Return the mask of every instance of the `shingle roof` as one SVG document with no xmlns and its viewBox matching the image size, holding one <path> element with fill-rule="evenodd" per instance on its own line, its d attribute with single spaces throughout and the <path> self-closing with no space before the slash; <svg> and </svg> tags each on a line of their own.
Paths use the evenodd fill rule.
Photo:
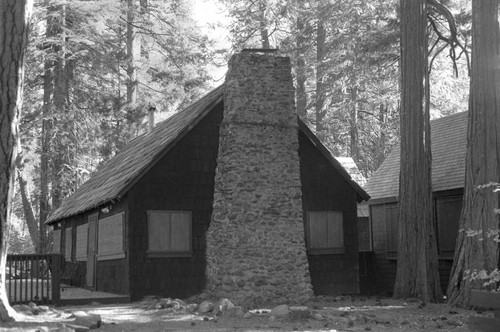
<svg viewBox="0 0 500 332">
<path fill-rule="evenodd" d="M 468 112 L 463 112 L 431 121 L 432 176 L 432 186 L 434 192 L 452 189 L 463 188 L 464 184 L 465 168 L 465 160 L 467 140 L 467 118 Z M 369 194 L 372 200 L 397 197 L 399 192 L 399 177 L 400 147 L 398 144 L 384 161 L 377 171 L 368 179 L 365 189 Z"/>
<path fill-rule="evenodd" d="M 144 134 L 134 139 L 122 150 L 102 166 L 79 188 L 71 196 L 66 198 L 58 209 L 53 212 L 46 222 L 51 224 L 68 217 L 90 210 L 113 200 L 120 199 L 140 178 L 143 174 L 159 160 L 206 115 L 212 110 L 214 106 L 223 101 L 223 84 L 192 105 L 158 124 L 151 133 Z M 327 158 L 330 162 L 353 187 L 361 199 L 369 199 L 368 194 L 355 182 L 341 165 L 330 153 L 313 133 L 307 127 L 303 122 L 299 120 L 299 127 Z"/>
<path fill-rule="evenodd" d="M 222 98 L 223 85 L 221 85 L 187 108 L 175 114 L 155 127 L 152 132 L 141 135 L 133 140 L 122 150 L 102 166 L 72 195 L 66 198 L 60 207 L 51 214 L 47 221 L 49 223 L 92 209 L 112 200 L 116 200 L 123 196 L 130 187 L 147 168 L 151 166 L 164 155 L 175 142 L 197 124 Z"/>
<path fill-rule="evenodd" d="M 359 186 L 363 187 L 366 183 L 366 179 L 360 171 L 358 167 L 352 157 L 336 157 L 337 161 L 341 164 L 351 177 Z"/>
</svg>

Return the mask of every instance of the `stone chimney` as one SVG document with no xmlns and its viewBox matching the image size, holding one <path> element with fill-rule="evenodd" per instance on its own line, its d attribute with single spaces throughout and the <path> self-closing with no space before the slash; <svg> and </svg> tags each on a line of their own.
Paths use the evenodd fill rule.
<svg viewBox="0 0 500 332">
<path fill-rule="evenodd" d="M 240 305 L 256 305 L 266 303 L 293 303 L 305 300 L 313 294 L 305 246 L 298 146 L 298 126 L 294 100 L 294 91 L 289 58 L 267 54 L 263 55 L 249 52 L 232 55 L 226 77 L 224 96 L 224 116 L 221 123 L 212 220 L 207 235 L 207 292 L 218 297 L 226 297 Z"/>
</svg>

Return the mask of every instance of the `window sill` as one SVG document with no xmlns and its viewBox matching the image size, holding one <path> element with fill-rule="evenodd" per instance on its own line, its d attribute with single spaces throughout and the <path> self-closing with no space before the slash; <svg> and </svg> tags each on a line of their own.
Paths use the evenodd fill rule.
<svg viewBox="0 0 500 332">
<path fill-rule="evenodd" d="M 308 249 L 307 253 L 309 254 L 307 255 L 323 255 L 340 254 L 344 254 L 345 252 L 345 248 L 343 247 L 339 248 L 327 248 L 317 249 L 319 248 L 312 249 Z"/>
<path fill-rule="evenodd" d="M 184 252 L 163 252 L 147 251 L 147 254 L 148 258 L 178 258 L 176 257 L 183 258 L 187 258 L 192 257 L 193 255 L 192 251 Z"/>
<path fill-rule="evenodd" d="M 122 253 L 106 254 L 97 255 L 97 261 L 111 260 L 120 259 L 124 259 L 125 257 L 125 252 L 120 252 Z"/>
</svg>

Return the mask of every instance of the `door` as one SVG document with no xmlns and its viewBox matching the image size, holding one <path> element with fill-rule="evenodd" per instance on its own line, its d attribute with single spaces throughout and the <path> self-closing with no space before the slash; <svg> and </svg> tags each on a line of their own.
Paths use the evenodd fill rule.
<svg viewBox="0 0 500 332">
<path fill-rule="evenodd" d="M 98 212 L 89 216 L 88 223 L 88 252 L 86 272 L 86 287 L 90 289 L 96 289 L 96 266 L 97 244 L 97 230 Z"/>
</svg>

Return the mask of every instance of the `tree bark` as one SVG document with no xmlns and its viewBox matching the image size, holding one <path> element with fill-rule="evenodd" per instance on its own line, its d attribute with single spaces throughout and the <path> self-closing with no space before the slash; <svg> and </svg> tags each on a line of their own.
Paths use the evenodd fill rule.
<svg viewBox="0 0 500 332">
<path fill-rule="evenodd" d="M 499 249 L 493 238 L 486 235 L 489 230 L 499 230 L 499 216 L 494 214 L 494 209 L 499 207 L 498 196 L 489 188 L 477 189 L 477 186 L 500 181 L 500 72 L 499 61 L 500 35 L 498 21 L 499 0 L 472 0 L 472 59 L 469 109 L 468 138 L 466 160 L 465 189 L 459 226 L 460 231 L 457 240 L 453 265 L 447 292 L 449 304 L 464 307 L 469 305 L 471 290 L 484 288 L 482 280 L 476 280 L 464 279 L 468 271 L 492 271 L 499 265 Z M 470 237 L 463 230 L 482 230 L 482 235 Z"/>
<path fill-rule="evenodd" d="M 39 252 L 40 239 L 39 234 L 39 230 L 36 217 L 33 210 L 33 206 L 30 194 L 28 188 L 28 181 L 26 178 L 24 171 L 24 160 L 22 151 L 19 142 L 18 147 L 18 155 L 16 159 L 17 177 L 20 189 L 20 193 L 22 201 L 24 215 L 25 221 L 28 227 L 29 234 L 35 249 L 35 252 Z"/>
<path fill-rule="evenodd" d="M 6 291 L 6 266 L 11 214 L 11 205 L 13 194 L 15 174 L 14 175 L 17 152 L 18 124 L 22 103 L 22 98 L 24 71 L 24 55 L 28 37 L 29 21 L 32 5 L 32 1 L 6 0 L 0 0 L 0 43 L 1 47 L 0 52 L 0 322 L 11 321 L 15 316 L 15 311 L 10 307 Z"/>
<path fill-rule="evenodd" d="M 316 120 L 316 133 L 320 138 L 324 139 L 325 132 L 325 126 L 324 122 L 325 112 L 324 107 L 325 101 L 326 87 L 324 82 L 325 76 L 325 68 L 324 64 L 325 54 L 326 30 L 322 17 L 318 14 L 317 31 L 316 40 L 317 44 L 316 57 L 316 95 L 315 112 Z"/>
<path fill-rule="evenodd" d="M 358 90 L 355 84 L 355 78 L 353 81 L 353 85 L 351 89 L 351 100 L 350 119 L 349 123 L 350 129 L 349 127 L 350 135 L 350 155 L 357 164 L 359 161 L 359 147 L 358 143 L 359 139 L 358 124 L 358 105 L 357 98 Z"/>
<path fill-rule="evenodd" d="M 296 54 L 297 59 L 296 66 L 296 85 L 297 83 L 296 92 L 297 98 L 296 107 L 297 113 L 302 120 L 307 123 L 307 105 L 306 82 L 307 78 L 306 71 L 305 53 L 307 40 L 305 34 L 306 33 L 305 22 L 302 11 L 301 11 L 304 6 L 304 0 L 298 0 L 297 5 L 297 36 L 296 45 L 297 49 Z"/>
<path fill-rule="evenodd" d="M 53 111 L 54 109 L 53 120 L 53 124 L 54 130 L 52 144 L 52 157 L 51 169 L 52 185 L 51 187 L 52 209 L 57 209 L 60 205 L 62 201 L 64 188 L 64 165 L 69 165 L 68 150 L 70 150 L 70 145 L 68 141 L 68 127 L 67 129 L 68 105 L 67 101 L 68 93 L 67 71 L 66 54 L 66 5 L 63 4 L 58 6 L 59 22 L 57 29 L 60 41 L 54 69 Z"/>
<path fill-rule="evenodd" d="M 43 115 L 41 133 L 40 175 L 39 212 L 39 253 L 44 253 L 48 250 L 46 224 L 45 223 L 48 217 L 51 207 L 49 190 L 50 178 L 50 169 L 49 165 L 51 161 L 51 152 L 52 148 L 51 139 L 53 135 L 53 110 L 52 97 L 54 89 L 54 68 L 55 64 L 52 58 L 53 54 L 56 50 L 52 43 L 48 43 L 46 53 L 48 54 L 44 62 L 43 93 L 43 100 L 42 111 Z M 51 40 L 55 35 L 55 21 L 54 17 L 55 7 L 50 4 L 49 0 L 46 0 L 47 11 L 48 11 L 46 22 L 46 40 Z"/>
<path fill-rule="evenodd" d="M 418 298 L 424 301 L 439 302 L 443 299 L 439 281 L 436 236 L 432 213 L 431 168 L 431 154 L 429 122 L 429 115 L 425 110 L 424 104 L 425 98 L 425 88 L 424 84 L 427 71 L 427 52 L 426 11 L 425 0 L 401 0 L 401 99 L 402 103 L 401 114 L 401 155 L 399 201 L 399 224 L 397 266 L 397 272 L 394 293 L 394 298 Z"/>
<path fill-rule="evenodd" d="M 137 60 L 139 56 L 140 47 L 138 41 L 136 28 L 135 26 L 137 10 L 135 0 L 127 0 L 127 54 L 128 66 L 127 70 L 128 74 L 127 91 L 127 106 L 131 108 L 135 107 L 137 100 L 138 79 L 137 78 Z"/>
</svg>

